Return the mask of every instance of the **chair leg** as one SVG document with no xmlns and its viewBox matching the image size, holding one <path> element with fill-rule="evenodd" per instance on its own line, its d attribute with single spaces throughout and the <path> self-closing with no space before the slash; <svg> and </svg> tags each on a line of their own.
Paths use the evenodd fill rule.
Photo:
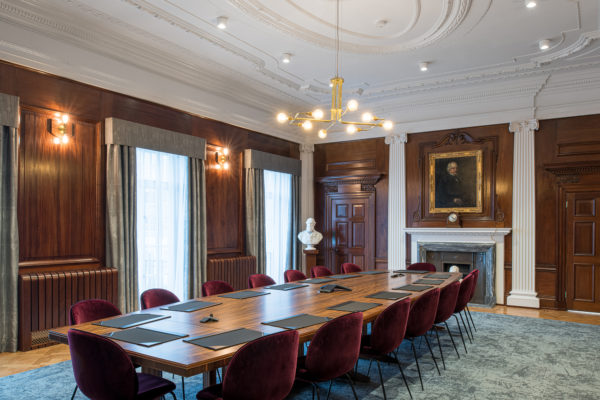
<svg viewBox="0 0 600 400">
<path fill-rule="evenodd" d="M 174 400 L 177 400 L 176 395 L 175 396 L 174 392 L 170 392 L 170 393 L 172 396 Z"/>
<path fill-rule="evenodd" d="M 468 353 L 462 332 L 458 318 L 455 313 L 454 316 L 456 320 L 459 331 L 464 348 L 466 353 Z"/>
<path fill-rule="evenodd" d="M 330 379 L 330 384 L 328 390 L 327 396 L 327 400 L 329 399 L 330 394 L 333 382 L 333 378 L 331 381 Z"/>
<path fill-rule="evenodd" d="M 450 330 L 448 325 L 446 321 L 444 321 L 444 323 L 446 327 L 447 331 L 449 335 L 454 348 L 458 358 L 460 359 L 460 356 L 457 349 L 456 345 L 454 341 Z"/>
<path fill-rule="evenodd" d="M 368 376 L 370 374 L 370 370 L 372 365 L 372 360 L 373 362 L 372 358 L 369 363 L 369 365 L 366 375 Z"/>
<path fill-rule="evenodd" d="M 398 359 L 396 354 L 395 353 L 395 358 L 398 366 L 400 370 L 402 378 L 409 393 L 410 398 L 412 399 L 412 394 L 410 390 L 409 386 L 400 363 Z"/>
<path fill-rule="evenodd" d="M 466 321 L 470 332 L 473 339 L 474 341 L 474 336 L 473 331 L 472 329 L 470 320 L 469 320 L 467 312 L 465 310 L 467 309 L 463 309 L 463 311 L 464 317 Z"/>
<path fill-rule="evenodd" d="M 471 338 L 467 327 L 463 318 L 462 314 L 459 311 L 458 315 L 463 324 L 464 329 L 465 327 L 465 332 L 468 338 L 470 343 L 472 343 L 472 339 Z"/>
<path fill-rule="evenodd" d="M 466 306 L 466 309 L 469 317 L 471 321 L 473 327 L 476 332 L 477 330 L 475 326 L 474 321 L 470 312 L 470 310 L 468 306 Z"/>
<path fill-rule="evenodd" d="M 441 373 L 438 366 L 435 356 L 433 352 L 426 334 L 422 336 L 424 336 L 426 343 L 428 347 L 433 360 L 437 370 L 439 376 L 440 375 L 441 377 Z"/>
<path fill-rule="evenodd" d="M 314 400 L 315 391 L 317 395 L 317 400 L 320 400 L 319 389 L 318 385 L 315 384 L 317 383 L 311 382 L 312 388 L 312 396 L 313 400 Z"/>
<path fill-rule="evenodd" d="M 73 400 L 75 397 L 78 387 L 78 385 L 76 385 L 74 390 L 72 394 L 71 400 Z"/>
<path fill-rule="evenodd" d="M 185 400 L 186 396 L 185 398 L 185 383 L 183 375 L 181 378 L 182 386 L 182 396 L 183 400 Z"/>
<path fill-rule="evenodd" d="M 382 387 L 383 395 L 384 400 L 387 400 L 387 398 L 385 390 L 384 383 L 381 371 L 380 364 L 378 360 L 376 360 L 379 375 L 380 379 L 381 387 Z"/>
<path fill-rule="evenodd" d="M 435 331 L 438 343 L 438 345 L 440 352 L 444 370 L 446 370 L 445 362 L 444 358 L 441 344 L 438 331 L 437 330 L 434 324 L 434 331 Z"/>
<path fill-rule="evenodd" d="M 422 390 L 424 390 L 421 374 L 421 373 L 415 348 L 413 339 L 411 339 L 411 345 L 417 368 L 420 382 Z"/>
<path fill-rule="evenodd" d="M 358 400 L 358 398 L 357 394 L 355 390 L 354 384 L 349 374 L 347 372 L 345 375 L 349 382 L 351 386 L 355 400 Z"/>
</svg>

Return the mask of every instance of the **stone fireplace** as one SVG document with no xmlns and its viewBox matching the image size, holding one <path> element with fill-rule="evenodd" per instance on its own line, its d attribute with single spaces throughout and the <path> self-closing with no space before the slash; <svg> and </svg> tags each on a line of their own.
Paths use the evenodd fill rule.
<svg viewBox="0 0 600 400">
<path fill-rule="evenodd" d="M 438 271 L 448 271 L 450 267 L 456 265 L 465 274 L 475 269 L 481 270 L 472 303 L 490 306 L 497 304 L 503 304 L 504 282 L 504 236 L 511 231 L 507 228 L 408 228 L 404 231 L 411 236 L 411 262 L 428 262 L 434 264 Z"/>
</svg>

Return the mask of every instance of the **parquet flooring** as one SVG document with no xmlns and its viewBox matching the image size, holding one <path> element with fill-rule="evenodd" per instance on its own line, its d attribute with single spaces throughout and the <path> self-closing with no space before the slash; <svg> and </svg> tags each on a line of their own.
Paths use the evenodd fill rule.
<svg viewBox="0 0 600 400">
<path fill-rule="evenodd" d="M 70 359 L 68 346 L 60 344 L 26 352 L 6 353 L 0 353 L 0 377 L 18 373 L 68 360 Z M 600 325 L 600 314 L 587 314 L 572 312 L 553 310 L 542 310 L 502 306 L 499 305 L 492 308 L 479 308 L 471 307 L 471 311 L 476 312 L 484 312 L 517 316 L 555 320 L 596 325 Z"/>
</svg>

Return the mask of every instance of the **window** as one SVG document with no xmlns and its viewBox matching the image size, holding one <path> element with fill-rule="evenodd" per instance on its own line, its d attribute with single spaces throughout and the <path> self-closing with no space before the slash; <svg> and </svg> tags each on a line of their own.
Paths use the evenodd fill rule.
<svg viewBox="0 0 600 400">
<path fill-rule="evenodd" d="M 188 157 L 137 148 L 136 153 L 137 197 L 137 231 L 138 265 L 138 285 L 139 293 L 152 288 L 164 288 L 174 293 L 181 299 L 188 299 L 187 284 L 189 257 L 189 237 Z"/>
<path fill-rule="evenodd" d="M 267 170 L 264 170 L 265 221 L 266 259 L 266 274 L 270 276 L 277 282 L 284 282 L 284 272 L 287 268 L 292 267 L 287 265 L 291 250 L 289 240 L 290 235 L 292 214 L 291 205 L 291 175 Z"/>
</svg>

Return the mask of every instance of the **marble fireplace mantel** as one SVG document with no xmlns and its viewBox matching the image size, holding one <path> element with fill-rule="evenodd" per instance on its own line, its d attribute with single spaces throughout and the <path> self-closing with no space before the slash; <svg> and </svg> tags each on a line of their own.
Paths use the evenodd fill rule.
<svg viewBox="0 0 600 400">
<path fill-rule="evenodd" d="M 405 228 L 404 233 L 411 235 L 411 263 L 419 262 L 419 244 L 444 243 L 495 244 L 495 284 L 496 300 L 498 304 L 504 304 L 504 237 L 511 232 L 511 228 Z"/>
</svg>

